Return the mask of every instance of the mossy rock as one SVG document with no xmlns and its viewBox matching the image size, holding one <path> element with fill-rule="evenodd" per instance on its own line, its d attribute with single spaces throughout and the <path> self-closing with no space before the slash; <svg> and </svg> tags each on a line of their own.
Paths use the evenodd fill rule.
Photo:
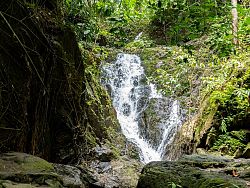
<svg viewBox="0 0 250 188">
<path fill-rule="evenodd" d="M 0 178 L 1 182 L 0 184 L 4 187 L 15 188 L 28 187 L 35 187 L 34 184 L 39 185 L 45 185 L 48 187 L 61 187 L 61 181 L 52 164 L 38 157 L 29 154 L 13 152 L 14 153 L 5 153 L 0 155 Z"/>
<path fill-rule="evenodd" d="M 45 160 L 35 156 L 23 153 L 12 152 L 14 153 L 5 153 L 0 155 L 0 188 L 23 188 L 44 187 L 61 188 L 65 187 L 80 188 L 91 187 L 95 181 L 92 176 L 90 172 L 86 169 L 73 166 L 58 164 L 53 164 L 46 161 Z"/>
<path fill-rule="evenodd" d="M 137 188 L 155 188 L 170 187 L 173 185 L 171 184 L 178 185 L 181 187 L 192 188 L 202 188 L 223 187 L 227 188 L 240 187 L 247 187 L 248 180 L 245 178 L 247 173 L 243 176 L 244 172 L 246 172 L 249 167 L 245 166 L 244 169 L 235 167 L 235 161 L 223 157 L 219 157 L 204 155 L 192 155 L 190 156 L 186 156 L 178 161 L 166 161 L 152 162 L 148 164 L 143 168 L 142 173 L 139 180 Z"/>
<path fill-rule="evenodd" d="M 246 158 L 250 158 L 250 141 L 245 148 L 241 157 Z"/>
<path fill-rule="evenodd" d="M 1 155 L 0 158 L 0 172 L 2 171 L 6 171 L 8 168 L 8 172 L 27 172 L 31 173 L 44 172 L 53 172 L 54 170 L 54 168 L 52 164 L 38 157 L 22 153 L 12 152 L 14 153 L 6 153 Z"/>
<path fill-rule="evenodd" d="M 0 188 L 33 188 L 36 186 L 32 186 L 31 184 L 22 184 L 24 183 L 17 184 L 13 182 L 9 181 L 0 181 Z"/>
</svg>

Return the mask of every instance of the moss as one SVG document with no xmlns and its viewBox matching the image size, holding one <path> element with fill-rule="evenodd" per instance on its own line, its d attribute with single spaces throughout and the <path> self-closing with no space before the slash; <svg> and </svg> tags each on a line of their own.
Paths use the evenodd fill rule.
<svg viewBox="0 0 250 188">
<path fill-rule="evenodd" d="M 2 183 L 2 186 L 5 188 L 33 188 L 36 186 L 32 186 L 31 184 L 16 184 L 12 182 L 8 181 L 6 181 Z M 1 188 L 3 188 L 1 186 L 1 182 L 0 185 Z"/>
<path fill-rule="evenodd" d="M 0 185 L 3 185 L 5 187 L 29 187 L 26 185 L 37 185 L 35 186 L 42 185 L 50 185 L 50 187 L 62 187 L 61 183 L 62 181 L 59 176 L 56 172 L 52 164 L 38 157 L 37 157 L 23 153 L 12 152 L 14 153 L 5 153 L 0 156 Z"/>
<path fill-rule="evenodd" d="M 117 119 L 115 110 L 112 105 L 110 97 L 108 93 L 100 83 L 100 59 L 96 58 L 91 52 L 84 50 L 82 45 L 81 50 L 86 63 L 85 64 L 86 67 L 85 72 L 86 96 L 86 102 L 87 106 L 86 113 L 88 121 L 88 128 L 85 133 L 87 136 L 86 142 L 89 144 L 89 148 L 98 144 L 104 145 L 107 144 L 109 149 L 110 147 L 117 158 L 121 154 L 120 150 L 125 149 L 125 141 L 124 136 L 121 135 L 120 131 L 120 127 Z"/>
<path fill-rule="evenodd" d="M 206 99 L 203 108 L 202 106 L 198 113 L 199 115 L 197 125 L 196 123 L 195 137 L 194 139 L 198 146 L 198 144 L 200 144 L 202 138 L 213 125 L 214 118 L 215 114 L 217 111 L 218 106 L 212 107 L 211 107 L 209 103 L 208 104 L 209 99 Z"/>
<path fill-rule="evenodd" d="M 129 159 L 125 156 L 123 156 L 116 160 L 114 160 L 111 162 L 113 171 L 112 172 L 113 176 L 118 177 L 120 182 L 119 187 L 136 187 L 136 185 L 138 181 L 140 173 L 140 169 L 142 168 L 142 164 L 137 160 L 131 159 Z"/>
<path fill-rule="evenodd" d="M 30 172 L 53 172 L 54 170 L 54 168 L 52 164 L 40 158 L 34 156 L 21 153 L 7 153 L 9 154 L 4 154 L 4 155 L 0 161 L 0 171 L 6 171 L 7 168 L 9 172 L 17 172 L 19 171 L 32 173 Z"/>
<path fill-rule="evenodd" d="M 241 187 L 247 187 L 246 182 L 237 178 L 232 178 L 231 176 L 221 173 L 217 173 L 216 170 L 203 170 L 206 169 L 210 169 L 215 168 L 213 169 L 219 168 L 218 169 L 226 167 L 229 163 L 224 163 L 223 166 L 216 166 L 217 160 L 224 161 L 221 159 L 211 158 L 210 160 L 208 157 L 208 162 L 206 157 L 200 158 L 198 156 L 194 156 L 194 158 L 190 161 L 186 161 L 185 157 L 182 161 L 178 162 L 154 162 L 147 164 L 144 168 L 140 177 L 139 182 L 137 188 L 155 188 L 170 187 L 171 183 L 172 182 L 183 187 L 190 188 L 199 188 L 224 187 L 228 187 L 232 188 L 236 186 Z M 201 158 L 203 162 L 199 161 Z"/>
<path fill-rule="evenodd" d="M 35 169 L 36 170 L 49 171 L 53 171 L 54 169 L 51 163 L 49 163 L 46 161 L 42 159 L 38 158 L 28 158 L 28 159 L 26 158 L 24 163 L 23 165 L 23 169 L 26 171 L 31 171 Z"/>
</svg>

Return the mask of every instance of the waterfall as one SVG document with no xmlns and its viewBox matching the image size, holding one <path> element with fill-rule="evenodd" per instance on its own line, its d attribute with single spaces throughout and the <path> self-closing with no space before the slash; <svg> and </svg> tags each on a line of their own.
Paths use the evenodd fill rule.
<svg viewBox="0 0 250 188">
<path fill-rule="evenodd" d="M 127 139 L 133 143 L 139 148 L 140 158 L 142 162 L 147 163 L 151 161 L 157 161 L 161 160 L 164 154 L 165 150 L 165 146 L 171 142 L 177 129 L 180 124 L 180 119 L 178 116 L 179 110 L 179 106 L 178 101 L 174 101 L 171 108 L 169 117 L 167 122 L 163 124 L 163 129 L 159 146 L 155 147 L 149 144 L 149 143 L 140 132 L 138 121 L 149 102 L 153 98 L 162 98 L 161 94 L 157 93 L 154 84 L 146 84 L 146 79 L 143 68 L 141 65 L 141 61 L 139 57 L 135 55 L 125 54 L 118 54 L 116 62 L 105 65 L 102 68 L 102 83 L 109 90 L 114 107 L 117 113 L 117 117 L 121 127 L 123 133 Z"/>
</svg>

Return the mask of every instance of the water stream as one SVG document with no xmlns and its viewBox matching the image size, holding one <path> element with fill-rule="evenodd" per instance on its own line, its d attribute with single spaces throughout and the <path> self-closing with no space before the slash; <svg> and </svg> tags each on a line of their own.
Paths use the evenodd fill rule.
<svg viewBox="0 0 250 188">
<path fill-rule="evenodd" d="M 179 106 L 178 101 L 173 101 L 171 106 L 170 115 L 167 121 L 164 125 L 160 142 L 159 146 L 153 147 L 140 133 L 140 129 L 138 121 L 141 116 L 143 112 L 147 107 L 149 102 L 152 98 L 162 98 L 162 95 L 157 92 L 153 84 L 148 84 L 145 76 L 143 67 L 141 65 L 141 61 L 139 57 L 135 55 L 125 54 L 118 54 L 116 62 L 108 64 L 103 66 L 102 71 L 103 75 L 102 79 L 102 83 L 110 92 L 113 104 L 114 107 L 117 113 L 117 117 L 121 127 L 123 133 L 129 141 L 133 143 L 139 148 L 140 158 L 142 162 L 147 163 L 151 161 L 157 161 L 162 160 L 165 152 L 165 145 L 170 144 L 177 129 L 180 124 L 179 111 Z"/>
</svg>

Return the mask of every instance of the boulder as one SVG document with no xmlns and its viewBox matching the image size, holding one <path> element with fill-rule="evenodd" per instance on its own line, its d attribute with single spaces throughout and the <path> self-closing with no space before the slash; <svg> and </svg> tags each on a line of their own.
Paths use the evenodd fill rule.
<svg viewBox="0 0 250 188">
<path fill-rule="evenodd" d="M 152 162 L 146 165 L 143 169 L 138 183 L 137 188 L 152 188 L 173 187 L 200 188 L 223 187 L 233 188 L 234 187 L 248 187 L 250 184 L 250 160 L 244 159 L 230 159 L 223 157 L 214 156 L 206 155 L 188 155 L 183 157 L 177 161 L 164 161 Z"/>
<path fill-rule="evenodd" d="M 111 149 L 106 146 L 102 145 L 103 146 L 95 146 L 97 147 L 93 148 L 92 153 L 93 156 L 99 160 L 103 162 L 109 162 L 113 159 L 115 158 L 115 154 L 114 153 Z"/>
<path fill-rule="evenodd" d="M 136 187 L 139 177 L 140 171 L 142 168 L 142 164 L 140 163 L 136 160 L 126 156 L 124 156 L 117 159 L 113 160 L 109 162 L 104 162 L 96 160 L 97 161 L 92 161 L 89 167 L 93 173 L 94 177 L 97 181 L 94 184 L 101 187 L 110 188 L 129 188 Z"/>
<path fill-rule="evenodd" d="M 249 142 L 246 147 L 244 151 L 243 152 L 241 157 L 246 158 L 250 158 L 250 142 Z"/>
<path fill-rule="evenodd" d="M 91 176 L 88 171 L 81 168 L 76 167 L 67 165 L 55 164 L 50 163 L 38 157 L 29 154 L 13 152 L 14 153 L 5 153 L 0 155 L 0 188 L 21 188 L 46 187 L 61 188 L 65 187 L 78 188 L 99 187 L 94 184 L 95 180 Z"/>
</svg>

